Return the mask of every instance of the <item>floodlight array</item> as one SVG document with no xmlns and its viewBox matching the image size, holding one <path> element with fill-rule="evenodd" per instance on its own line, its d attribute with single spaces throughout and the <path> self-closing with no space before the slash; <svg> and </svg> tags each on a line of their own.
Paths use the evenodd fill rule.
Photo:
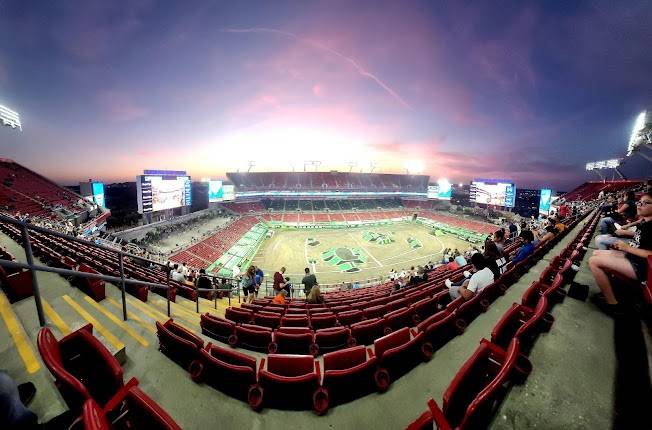
<svg viewBox="0 0 652 430">
<path fill-rule="evenodd" d="M 606 169 L 614 169 L 619 167 L 621 163 L 621 159 L 612 159 L 608 160 L 600 161 L 586 163 L 586 170 L 588 171 Z"/>
<path fill-rule="evenodd" d="M 0 104 L 0 120 L 4 126 L 9 126 L 13 128 L 19 128 L 22 132 L 22 126 L 20 120 L 19 114 L 16 112 Z"/>
<path fill-rule="evenodd" d="M 648 144 L 650 139 L 649 135 L 652 130 L 652 117 L 649 111 L 642 111 L 637 117 L 629 140 L 628 147 L 627 156 L 631 156 L 633 152 L 637 150 L 642 145 Z"/>
</svg>

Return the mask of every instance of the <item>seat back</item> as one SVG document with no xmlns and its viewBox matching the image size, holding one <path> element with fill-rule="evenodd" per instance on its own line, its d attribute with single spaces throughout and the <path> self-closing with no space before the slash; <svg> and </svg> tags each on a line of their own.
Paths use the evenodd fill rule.
<svg viewBox="0 0 652 430">
<path fill-rule="evenodd" d="M 300 376 L 312 373 L 315 371 L 314 358 L 309 355 L 289 355 L 269 354 L 267 361 L 267 371 L 274 374 L 287 377 L 291 377 Z"/>
<path fill-rule="evenodd" d="M 65 368 L 62 358 L 59 342 L 58 342 L 49 328 L 45 327 L 40 329 L 37 338 L 37 346 L 41 357 L 45 365 L 55 378 L 58 387 L 68 406 L 72 409 L 78 408 L 88 400 L 92 398 L 89 392 L 83 384 Z"/>
<path fill-rule="evenodd" d="M 401 329 L 380 338 L 374 341 L 374 348 L 376 356 L 380 358 L 383 356 L 384 352 L 388 350 L 399 346 L 409 342 L 410 338 L 410 331 L 408 327 L 405 327 Z"/>
<path fill-rule="evenodd" d="M 253 316 L 253 311 L 246 309 L 239 309 L 230 307 L 225 310 L 225 318 L 229 320 L 233 321 L 237 323 L 251 323 Z"/>
<path fill-rule="evenodd" d="M 354 367 L 365 362 L 367 357 L 366 346 L 361 345 L 334 352 L 328 353 L 323 356 L 324 366 L 324 371 L 333 370 L 342 370 Z"/>
<path fill-rule="evenodd" d="M 229 364 L 240 366 L 245 366 L 251 368 L 255 373 L 256 369 L 256 359 L 246 354 L 241 353 L 234 350 L 221 347 L 209 343 L 206 347 L 206 349 L 212 357 Z"/>
</svg>

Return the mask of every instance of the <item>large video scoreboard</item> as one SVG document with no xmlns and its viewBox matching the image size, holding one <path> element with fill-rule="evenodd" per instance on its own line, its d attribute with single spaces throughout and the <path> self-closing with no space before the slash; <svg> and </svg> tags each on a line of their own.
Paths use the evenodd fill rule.
<svg viewBox="0 0 652 430">
<path fill-rule="evenodd" d="M 145 170 L 143 175 L 137 176 L 138 211 L 141 213 L 148 213 L 161 211 L 186 206 L 192 205 L 191 186 L 191 178 L 183 171 L 149 170 Z"/>
</svg>

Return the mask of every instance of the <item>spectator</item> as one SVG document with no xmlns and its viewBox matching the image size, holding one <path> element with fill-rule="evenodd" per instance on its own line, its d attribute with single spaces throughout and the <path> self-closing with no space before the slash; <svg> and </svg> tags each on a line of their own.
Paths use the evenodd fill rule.
<svg viewBox="0 0 652 430">
<path fill-rule="evenodd" d="M 618 241 L 612 244 L 613 250 L 596 250 L 589 259 L 589 267 L 602 293 L 595 296 L 591 299 L 599 308 L 609 315 L 618 316 L 624 313 L 621 305 L 616 298 L 607 273 L 617 273 L 629 279 L 644 282 L 647 277 L 647 257 L 652 255 L 652 193 L 646 191 L 637 202 L 637 212 L 640 219 L 633 241 L 628 244 L 622 241 Z"/>
<path fill-rule="evenodd" d="M 449 257 L 448 262 L 446 265 L 446 267 L 449 271 L 453 271 L 459 268 L 459 266 L 453 257 Z"/>
<path fill-rule="evenodd" d="M 614 223 L 623 223 L 624 221 L 634 219 L 637 213 L 635 197 L 635 193 L 633 191 L 629 191 L 626 195 L 625 200 L 621 206 L 615 211 L 602 218 L 599 223 L 599 229 L 601 234 L 613 233 L 617 228 Z"/>
<path fill-rule="evenodd" d="M 606 250 L 612 245 L 619 241 L 619 238 L 634 238 L 638 227 L 642 221 L 642 218 L 622 226 L 614 232 L 614 235 L 606 234 L 602 235 L 597 235 L 595 239 L 596 246 L 600 250 Z"/>
<path fill-rule="evenodd" d="M 253 302 L 255 291 L 255 281 L 256 271 L 255 266 L 252 265 L 248 268 L 247 272 L 241 275 L 240 285 L 243 291 L 244 297 L 245 297 L 244 301 L 249 303 Z"/>
<path fill-rule="evenodd" d="M 556 231 L 554 226 L 550 225 L 547 225 L 543 230 L 545 233 L 537 240 L 533 241 L 533 245 L 536 247 L 543 244 L 554 237 Z"/>
<path fill-rule="evenodd" d="M 398 275 L 398 289 L 404 288 L 407 284 L 407 280 L 408 276 L 404 268 L 402 270 Z"/>
<path fill-rule="evenodd" d="M 205 269 L 200 269 L 199 271 L 199 275 L 197 278 L 196 283 L 196 287 L 199 289 L 208 289 L 212 288 L 212 283 L 211 281 L 206 275 Z"/>
<path fill-rule="evenodd" d="M 323 303 L 324 300 L 322 295 L 321 294 L 319 285 L 315 285 L 307 296 L 306 300 L 308 304 L 316 304 Z"/>
<path fill-rule="evenodd" d="M 264 277 L 264 273 L 260 267 L 256 267 L 255 276 L 255 294 L 256 298 L 258 296 L 258 292 L 263 281 Z"/>
<path fill-rule="evenodd" d="M 317 279 L 316 279 L 315 275 L 310 273 L 310 269 L 306 267 L 304 270 L 305 274 L 305 275 L 302 280 L 302 284 L 304 285 L 304 291 L 306 298 L 310 293 L 311 289 L 316 285 L 318 285 Z"/>
<path fill-rule="evenodd" d="M 531 230 L 522 230 L 520 236 L 523 240 L 525 242 L 517 252 L 515 256 L 512 260 L 512 264 L 516 264 L 522 261 L 534 252 L 535 247 L 533 243 L 534 239 L 534 236 Z"/>
<path fill-rule="evenodd" d="M 36 393 L 36 389 L 33 383 L 28 382 L 18 385 L 15 382 L 5 371 L 0 371 L 0 428 L 7 429 L 33 429 L 40 428 L 38 425 L 38 417 L 26 407 L 32 400 Z"/>
<path fill-rule="evenodd" d="M 510 221 L 508 228 L 509 229 L 510 237 L 511 238 L 515 238 L 517 235 L 518 228 L 517 227 L 514 223 L 513 221 Z"/>
<path fill-rule="evenodd" d="M 272 303 L 281 304 L 286 304 L 286 300 L 287 292 L 285 289 L 280 289 L 276 295 L 272 300 Z"/>
<path fill-rule="evenodd" d="M 471 277 L 460 284 L 462 285 L 452 285 L 449 280 L 446 281 L 451 299 L 454 300 L 461 296 L 466 300 L 470 299 L 476 294 L 489 285 L 494 282 L 494 274 L 486 265 L 486 260 L 481 254 L 477 253 L 471 257 L 471 263 L 475 271 Z"/>
<path fill-rule="evenodd" d="M 505 243 L 505 231 L 504 229 L 500 229 L 495 232 L 494 231 L 493 240 L 500 254 L 504 253 Z"/>
<path fill-rule="evenodd" d="M 505 270 L 501 271 L 501 266 L 499 266 L 499 262 L 501 262 L 503 267 L 505 265 L 504 260 L 498 250 L 497 246 L 494 242 L 490 241 L 485 243 L 485 247 L 483 255 L 486 261 L 486 266 L 491 270 L 494 275 L 494 279 L 497 279 Z"/>
<path fill-rule="evenodd" d="M 273 288 L 276 293 L 280 292 L 280 290 L 285 290 L 287 293 L 288 297 L 290 293 L 289 289 L 289 285 L 287 284 L 287 280 L 284 276 L 286 269 L 285 267 L 281 267 L 279 271 L 275 272 L 273 278 Z"/>
<path fill-rule="evenodd" d="M 182 272 L 185 278 L 189 276 L 189 268 L 187 267 L 185 262 L 183 262 L 182 265 Z"/>
<path fill-rule="evenodd" d="M 456 263 L 457 263 L 459 267 L 466 266 L 464 265 L 468 264 L 465 258 L 460 254 L 458 250 L 456 250 L 455 253 L 455 257 L 454 259 Z"/>
<path fill-rule="evenodd" d="M 185 281 L 185 278 L 182 272 L 182 268 L 177 265 L 179 264 L 175 264 L 173 269 L 171 273 L 171 277 L 174 281 L 183 282 Z"/>
</svg>

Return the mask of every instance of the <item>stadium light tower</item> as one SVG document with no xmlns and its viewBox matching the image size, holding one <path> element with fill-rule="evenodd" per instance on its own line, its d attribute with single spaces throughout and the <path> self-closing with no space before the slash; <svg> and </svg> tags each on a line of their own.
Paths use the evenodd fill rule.
<svg viewBox="0 0 652 430">
<path fill-rule="evenodd" d="M 626 179 L 623 174 L 619 171 L 618 167 L 622 164 L 622 159 L 612 159 L 608 160 L 586 163 L 585 167 L 586 171 L 593 171 L 598 174 L 603 182 L 605 179 L 601 172 L 602 170 L 613 169 L 618 175 L 622 179 Z"/>
<path fill-rule="evenodd" d="M 248 162 L 248 167 L 247 172 L 250 172 L 252 168 L 256 165 L 256 162 L 252 160 L 251 160 L 249 161 Z"/>
<path fill-rule="evenodd" d="M 11 127 L 14 129 L 18 128 L 22 132 L 22 125 L 20 121 L 20 117 L 18 113 L 0 104 L 0 120 L 2 123 L 2 125 Z"/>
<path fill-rule="evenodd" d="M 648 110 L 645 110 L 638 115 L 635 122 L 628 145 L 627 156 L 631 156 L 635 152 L 648 161 L 652 161 L 652 157 L 642 152 L 640 148 L 652 149 L 652 112 Z"/>
<path fill-rule="evenodd" d="M 348 162 L 347 164 L 349 165 L 350 169 L 349 168 L 349 173 L 351 173 L 353 168 L 357 166 L 357 162 Z"/>
</svg>

